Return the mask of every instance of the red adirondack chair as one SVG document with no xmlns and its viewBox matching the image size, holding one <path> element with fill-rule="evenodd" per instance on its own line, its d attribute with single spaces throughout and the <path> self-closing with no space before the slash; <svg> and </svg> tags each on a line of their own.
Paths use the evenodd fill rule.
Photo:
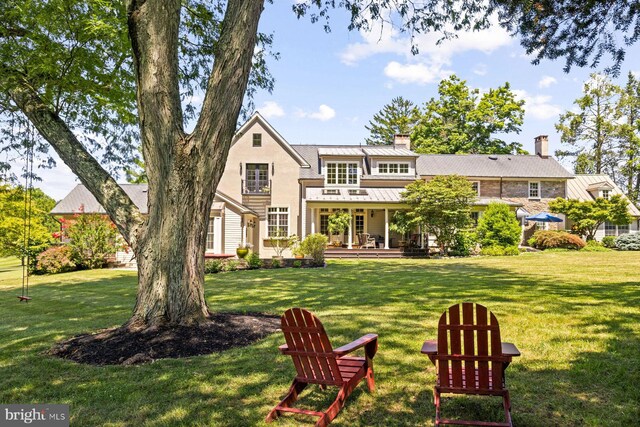
<svg viewBox="0 0 640 427">
<path fill-rule="evenodd" d="M 289 412 L 320 417 L 315 426 L 319 427 L 328 425 L 337 415 L 348 397 L 360 381 L 366 377 L 369 390 L 374 392 L 373 358 L 377 350 L 377 334 L 368 334 L 349 344 L 333 349 L 322 324 L 313 314 L 306 310 L 298 308 L 293 308 L 286 311 L 281 318 L 281 326 L 287 344 L 278 347 L 283 355 L 291 355 L 297 374 L 287 394 L 281 402 L 271 410 L 266 418 L 266 422 L 271 422 L 284 412 Z M 340 387 L 337 397 L 327 410 L 323 412 L 292 408 L 293 404 L 307 384 L 318 384 L 324 389 L 327 385 Z M 346 355 L 364 346 L 365 357 L 351 357 Z"/>
<path fill-rule="evenodd" d="M 433 341 L 425 341 L 422 350 L 436 366 L 437 381 L 434 390 L 434 402 L 436 409 L 436 425 L 446 424 L 512 427 L 510 411 L 511 405 L 508 391 L 505 385 L 504 371 L 515 356 L 521 356 L 514 344 L 501 342 L 500 329 L 496 317 L 483 306 L 479 304 L 465 302 L 452 306 L 441 315 L 438 325 L 438 339 Z M 490 422 L 457 420 L 441 418 L 441 393 L 488 395 L 502 397 L 505 417 L 505 422 Z M 460 316 L 462 310 L 462 320 Z"/>
</svg>

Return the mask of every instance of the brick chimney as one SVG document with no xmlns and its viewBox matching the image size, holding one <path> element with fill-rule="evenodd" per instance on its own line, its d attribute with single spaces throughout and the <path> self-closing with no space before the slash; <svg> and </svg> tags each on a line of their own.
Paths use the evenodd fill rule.
<svg viewBox="0 0 640 427">
<path fill-rule="evenodd" d="M 535 154 L 541 157 L 542 158 L 548 158 L 549 156 L 548 145 L 548 135 L 540 135 L 536 137 L 535 138 Z"/>
<path fill-rule="evenodd" d="M 406 149 L 409 150 L 410 148 L 410 135 L 408 134 L 395 134 L 393 144 L 394 148 L 402 149 Z"/>
</svg>

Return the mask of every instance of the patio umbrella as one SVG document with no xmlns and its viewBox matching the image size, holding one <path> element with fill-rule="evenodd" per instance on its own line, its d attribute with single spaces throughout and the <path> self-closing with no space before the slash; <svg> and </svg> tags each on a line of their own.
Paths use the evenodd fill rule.
<svg viewBox="0 0 640 427">
<path fill-rule="evenodd" d="M 542 212 L 532 216 L 525 217 L 526 220 L 540 222 L 560 222 L 564 221 L 560 218 L 552 215 L 546 212 Z"/>
</svg>

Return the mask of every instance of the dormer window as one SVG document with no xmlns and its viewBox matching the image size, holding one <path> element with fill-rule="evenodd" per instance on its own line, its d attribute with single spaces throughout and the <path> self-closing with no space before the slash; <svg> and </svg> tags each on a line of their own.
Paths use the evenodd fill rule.
<svg viewBox="0 0 640 427">
<path fill-rule="evenodd" d="M 261 147 L 262 145 L 262 134 L 260 133 L 254 133 L 252 138 L 252 146 L 255 147 Z"/>
<path fill-rule="evenodd" d="M 601 193 L 601 197 L 607 200 L 609 199 L 610 195 L 610 190 L 602 190 Z"/>
<path fill-rule="evenodd" d="M 327 162 L 326 167 L 326 185 L 358 185 L 358 163 L 352 162 Z"/>
<path fill-rule="evenodd" d="M 409 174 L 409 163 L 378 163 L 378 174 Z"/>
</svg>

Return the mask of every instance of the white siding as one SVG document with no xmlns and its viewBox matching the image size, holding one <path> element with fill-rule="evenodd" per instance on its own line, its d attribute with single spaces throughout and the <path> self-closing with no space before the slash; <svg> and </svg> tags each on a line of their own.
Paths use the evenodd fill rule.
<svg viewBox="0 0 640 427">
<path fill-rule="evenodd" d="M 134 252 L 131 250 L 127 251 L 117 251 L 115 255 L 115 258 L 116 264 L 135 267 L 137 265 L 136 261 L 134 257 Z"/>
<path fill-rule="evenodd" d="M 240 215 L 225 207 L 224 228 L 224 253 L 229 254 L 235 254 L 238 245 L 241 241 L 241 219 Z"/>
</svg>

